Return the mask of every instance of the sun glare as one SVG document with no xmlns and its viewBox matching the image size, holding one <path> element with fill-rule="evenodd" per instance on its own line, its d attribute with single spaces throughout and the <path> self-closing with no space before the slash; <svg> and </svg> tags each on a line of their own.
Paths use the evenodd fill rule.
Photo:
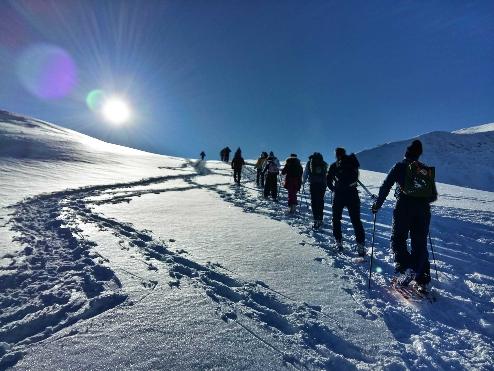
<svg viewBox="0 0 494 371">
<path fill-rule="evenodd" d="M 129 120 L 131 113 L 129 106 L 126 102 L 118 98 L 110 98 L 103 103 L 102 112 L 105 119 L 110 122 L 116 124 L 121 124 Z"/>
</svg>

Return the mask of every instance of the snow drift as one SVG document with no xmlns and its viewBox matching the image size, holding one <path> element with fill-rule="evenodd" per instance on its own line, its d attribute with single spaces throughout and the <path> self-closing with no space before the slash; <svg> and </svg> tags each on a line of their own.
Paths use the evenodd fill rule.
<svg viewBox="0 0 494 371">
<path fill-rule="evenodd" d="M 424 146 L 424 152 L 421 161 L 432 166 L 436 166 L 436 177 L 439 182 L 494 192 L 494 123 L 478 126 L 459 130 L 451 133 L 438 131 L 426 134 L 407 140 L 388 143 L 372 149 L 362 151 L 358 153 L 358 158 L 363 169 L 381 172 L 387 172 L 395 162 L 402 158 L 406 148 L 413 139 L 420 139 Z"/>
</svg>

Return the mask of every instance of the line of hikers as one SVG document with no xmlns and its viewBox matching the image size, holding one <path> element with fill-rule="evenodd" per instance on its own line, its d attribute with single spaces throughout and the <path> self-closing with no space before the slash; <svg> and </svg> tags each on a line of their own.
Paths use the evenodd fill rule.
<svg viewBox="0 0 494 371">
<path fill-rule="evenodd" d="M 341 224 L 343 209 L 347 208 L 354 231 L 358 256 L 366 256 L 365 241 L 365 233 L 360 214 L 360 199 L 358 190 L 359 180 L 359 162 L 355 154 L 347 155 L 346 150 L 340 147 L 335 149 L 335 161 L 329 167 L 320 153 L 316 152 L 310 156 L 304 169 L 296 154 L 292 153 L 286 160 L 282 169 L 279 161 L 273 152 L 262 152 L 254 166 L 256 170 L 256 184 L 263 189 L 264 197 L 277 201 L 278 193 L 278 177 L 280 173 L 285 176 L 283 187 L 288 191 L 288 214 L 294 214 L 298 204 L 297 195 L 302 188 L 304 193 L 308 181 L 314 223 L 313 228 L 318 229 L 323 225 L 324 199 L 327 187 L 333 193 L 332 202 L 332 227 L 335 246 L 339 251 L 343 251 Z M 429 258 L 427 248 L 427 240 L 431 215 L 430 210 L 430 203 L 438 199 L 434 178 L 434 168 L 425 165 L 418 161 L 422 153 L 422 143 L 416 139 L 408 146 L 403 159 L 395 164 L 388 174 L 379 190 L 378 196 L 373 196 L 374 202 L 371 209 L 374 214 L 381 208 L 393 185 L 397 184 L 395 195 L 397 201 L 394 209 L 391 240 L 391 247 L 394 254 L 396 279 L 397 284 L 405 286 L 414 280 L 419 289 L 426 291 L 431 279 Z M 234 181 L 240 185 L 242 168 L 245 164 L 240 148 L 235 153 L 231 163 L 234 173 Z M 411 251 L 407 251 L 407 241 L 409 234 L 411 241 Z"/>
</svg>

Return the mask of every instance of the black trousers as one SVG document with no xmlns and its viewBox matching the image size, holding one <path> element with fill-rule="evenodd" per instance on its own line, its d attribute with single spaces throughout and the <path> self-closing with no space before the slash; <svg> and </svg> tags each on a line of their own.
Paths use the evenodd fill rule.
<svg viewBox="0 0 494 371">
<path fill-rule="evenodd" d="M 311 206 L 313 214 L 314 220 L 319 221 L 323 221 L 324 202 L 324 198 L 326 187 L 324 184 L 311 184 L 310 186 L 311 202 Z"/>
<path fill-rule="evenodd" d="M 278 186 L 278 174 L 274 173 L 267 173 L 265 178 L 264 191 L 264 197 L 268 197 L 270 194 L 273 199 L 277 200 Z"/>
<path fill-rule="evenodd" d="M 233 178 L 234 176 L 234 181 L 239 184 L 241 179 L 242 172 L 241 170 L 243 169 L 239 168 L 241 169 L 235 169 L 234 167 Z"/>
<path fill-rule="evenodd" d="M 412 268 L 416 274 L 416 283 L 426 283 L 430 282 L 430 266 L 427 245 L 427 238 L 429 230 L 431 216 L 429 203 L 424 200 L 405 196 L 401 196 L 398 200 L 395 208 L 393 212 L 393 220 L 391 242 L 391 247 L 394 254 L 396 271 L 402 272 L 408 268 Z M 410 234 L 411 245 L 410 253 L 407 249 L 407 241 Z"/>
<path fill-rule="evenodd" d="M 346 207 L 348 211 L 352 225 L 353 226 L 356 238 L 356 242 L 363 244 L 365 241 L 365 234 L 360 215 L 360 200 L 357 189 L 353 188 L 346 191 L 335 191 L 333 196 L 332 211 L 333 237 L 340 242 L 342 238 L 341 223 L 343 209 Z"/>
</svg>

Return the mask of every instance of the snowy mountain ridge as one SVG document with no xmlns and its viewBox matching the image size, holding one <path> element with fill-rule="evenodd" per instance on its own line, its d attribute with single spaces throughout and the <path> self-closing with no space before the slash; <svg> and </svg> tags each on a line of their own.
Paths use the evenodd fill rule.
<svg viewBox="0 0 494 371">
<path fill-rule="evenodd" d="M 389 245 L 394 201 L 391 195 L 377 216 L 372 281 L 368 289 L 369 261 L 356 262 L 353 231 L 347 216 L 343 218 L 344 251 L 340 254 L 332 246 L 330 196 L 327 192 L 324 210 L 325 223 L 319 231 L 313 231 L 308 194 L 303 195 L 296 217 L 286 215 L 287 193 L 280 187 L 279 203 L 264 199 L 255 184 L 255 171 L 249 166 L 244 168 L 241 186 L 232 184 L 230 165 L 216 161 L 198 162 L 194 160 L 161 156 L 114 146 L 38 120 L 3 113 L 0 122 L 0 356 L 0 369 L 75 369 L 270 370 L 482 369 L 491 369 L 494 352 L 494 269 L 494 193 L 438 184 L 439 200 L 432 208 L 431 234 L 434 246 L 438 279 L 432 279 L 434 300 L 406 299 L 389 287 L 394 264 Z M 361 192 L 362 215 L 367 241 L 372 241 L 372 198 Z M 381 173 L 362 170 L 360 179 L 375 193 L 384 178 Z"/>
<path fill-rule="evenodd" d="M 454 131 L 453 132 L 453 133 L 458 134 L 473 134 L 477 133 L 484 132 L 494 131 L 494 123 L 487 123 L 489 124 L 485 124 L 461 129 Z"/>
<path fill-rule="evenodd" d="M 494 191 L 494 145 L 494 124 L 487 124 L 451 132 L 434 131 L 411 139 L 384 144 L 377 147 L 359 152 L 358 157 L 363 169 L 381 172 L 386 172 L 398 161 L 403 158 L 406 148 L 414 138 L 422 141 L 425 150 L 420 160 L 429 165 L 436 167 L 436 180 L 443 183 L 490 191 Z"/>
</svg>

